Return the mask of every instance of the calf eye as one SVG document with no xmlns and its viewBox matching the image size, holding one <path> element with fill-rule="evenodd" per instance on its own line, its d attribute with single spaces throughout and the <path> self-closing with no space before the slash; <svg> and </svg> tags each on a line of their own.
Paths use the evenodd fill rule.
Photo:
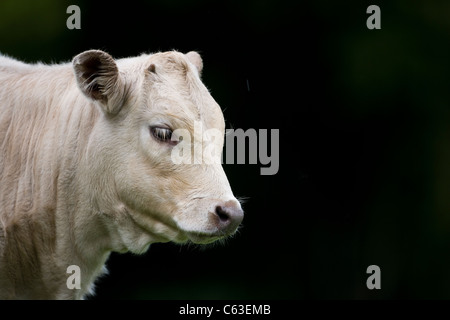
<svg viewBox="0 0 450 320">
<path fill-rule="evenodd" d="M 155 127 L 150 127 L 150 131 L 153 137 L 157 140 L 161 142 L 171 142 L 172 134 L 172 130 L 168 129 L 169 128 Z"/>
</svg>

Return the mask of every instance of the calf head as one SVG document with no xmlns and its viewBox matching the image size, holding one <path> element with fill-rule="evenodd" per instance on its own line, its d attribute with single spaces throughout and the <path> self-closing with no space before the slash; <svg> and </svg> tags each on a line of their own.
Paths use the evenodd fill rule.
<svg viewBox="0 0 450 320">
<path fill-rule="evenodd" d="M 181 243 L 188 241 L 201 244 L 209 243 L 234 233 L 244 217 L 239 201 L 234 196 L 221 164 L 221 154 L 223 146 L 225 125 L 222 111 L 200 79 L 203 64 L 200 55 L 195 52 L 184 54 L 177 52 L 166 52 L 115 61 L 108 53 L 96 50 L 81 53 L 73 59 L 73 64 L 76 81 L 83 94 L 96 104 L 100 112 L 91 134 L 87 151 L 86 179 L 90 181 L 92 202 L 96 204 L 98 212 L 111 222 L 109 228 L 120 244 L 115 249 L 144 252 L 150 243 L 170 241 Z"/>
</svg>

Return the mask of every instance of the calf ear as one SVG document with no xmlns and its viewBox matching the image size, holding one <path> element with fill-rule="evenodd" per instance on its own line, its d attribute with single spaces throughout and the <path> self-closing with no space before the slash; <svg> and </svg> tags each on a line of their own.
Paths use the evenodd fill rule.
<svg viewBox="0 0 450 320">
<path fill-rule="evenodd" d="M 120 110 L 123 104 L 125 97 L 125 86 L 120 76 L 118 68 L 114 59 L 108 53 L 98 50 L 88 50 L 74 57 L 73 64 L 75 75 L 78 86 L 84 95 L 100 104 L 105 112 L 111 114 L 117 114 Z"/>
<path fill-rule="evenodd" d="M 185 54 L 188 59 L 196 68 L 199 74 L 200 76 L 203 68 L 203 64 L 202 59 L 199 53 L 195 52 L 196 51 L 192 51 Z"/>
</svg>

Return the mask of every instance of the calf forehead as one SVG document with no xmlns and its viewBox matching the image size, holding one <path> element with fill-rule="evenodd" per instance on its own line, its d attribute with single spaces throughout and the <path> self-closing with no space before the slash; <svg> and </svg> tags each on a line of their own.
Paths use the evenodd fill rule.
<svg viewBox="0 0 450 320">
<path fill-rule="evenodd" d="M 153 87 L 156 92 L 154 96 L 157 100 L 164 100 L 170 102 L 164 105 L 164 101 L 160 107 L 164 108 L 167 113 L 182 115 L 187 118 L 186 121 L 202 121 L 205 126 L 209 128 L 215 128 L 220 130 L 224 130 L 224 121 L 222 112 L 219 106 L 212 97 L 208 90 L 202 82 L 195 68 L 188 60 L 185 55 L 177 52 L 166 52 L 153 55 L 150 59 L 150 64 L 155 64 L 155 82 Z"/>
</svg>

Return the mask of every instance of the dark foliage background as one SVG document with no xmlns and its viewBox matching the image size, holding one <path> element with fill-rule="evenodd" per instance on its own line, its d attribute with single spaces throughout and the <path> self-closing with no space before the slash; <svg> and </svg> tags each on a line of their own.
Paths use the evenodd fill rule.
<svg viewBox="0 0 450 320">
<path fill-rule="evenodd" d="M 224 110 L 228 128 L 280 129 L 280 170 L 275 176 L 260 176 L 260 165 L 224 165 L 235 195 L 249 197 L 245 207 L 246 215 L 241 232 L 223 246 L 204 249 L 170 244 L 154 244 L 144 256 L 113 254 L 108 262 L 109 275 L 98 282 L 96 299 L 333 299 L 450 298 L 450 82 L 450 4 L 445 1 L 353 1 L 339 2 L 328 0 L 313 1 L 261 0 L 223 2 L 199 0 L 100 1 L 2 0 L 0 4 L 0 52 L 22 60 L 50 62 L 69 61 L 76 54 L 88 49 L 103 49 L 118 58 L 174 49 L 184 52 L 197 49 L 204 59 L 203 80 Z M 373 264 L 381 267 L 382 290 L 369 291 L 366 286 L 366 268 Z M 68 30 L 66 9 L 71 3 L 81 7 L 81 30 Z M 368 30 L 366 9 L 372 3 L 381 7 L 381 30 Z"/>
</svg>

